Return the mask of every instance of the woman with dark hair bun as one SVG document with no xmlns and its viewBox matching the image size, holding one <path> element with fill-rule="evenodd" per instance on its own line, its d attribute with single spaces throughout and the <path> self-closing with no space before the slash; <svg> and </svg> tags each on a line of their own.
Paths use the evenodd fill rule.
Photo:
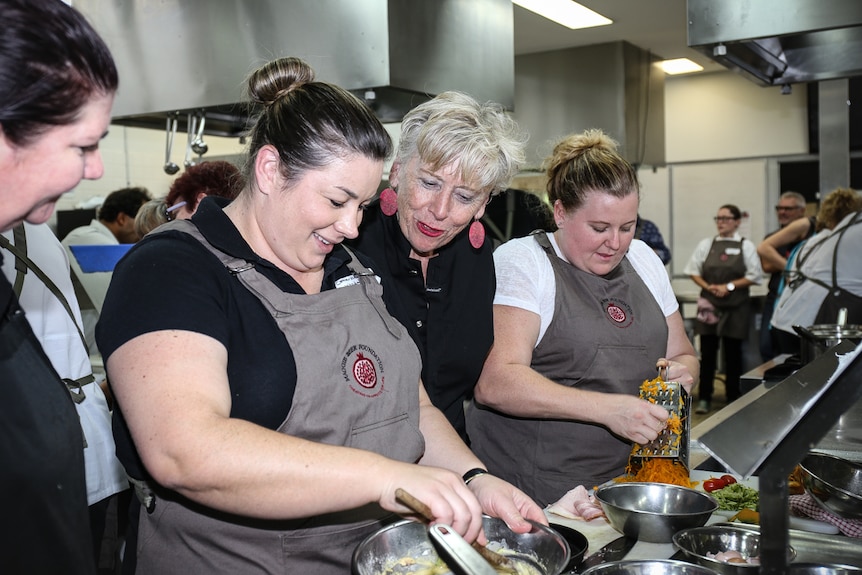
<svg viewBox="0 0 862 575">
<path fill-rule="evenodd" d="M 364 210 L 375 197 L 392 141 L 366 104 L 339 87 L 314 80 L 314 73 L 301 59 L 283 58 L 266 64 L 248 78 L 249 95 L 262 109 L 250 134 L 245 186 L 235 200 L 205 197 L 191 219 L 168 222 L 139 242 L 116 268 L 96 335 L 116 397 L 115 428 L 118 452 L 138 490 L 123 566 L 138 573 L 347 573 L 355 545 L 397 514 L 411 513 L 394 496 L 399 486 L 430 505 L 436 520 L 449 524 L 471 542 L 479 536 L 483 512 L 503 517 L 517 531 L 531 529 L 525 518 L 545 522 L 541 509 L 514 487 L 484 473 L 484 468 L 429 399 L 420 381 L 420 356 L 410 336 L 384 305 L 381 286 L 365 257 L 341 244 L 357 235 Z"/>
<path fill-rule="evenodd" d="M 6 231 L 26 222 L 37 225 L 48 221 L 60 196 L 76 187 L 82 179 L 98 179 L 104 170 L 98 148 L 107 131 L 118 80 L 117 70 L 107 46 L 80 13 L 58 0 L 0 0 L 0 230 Z M 79 418 L 69 392 L 39 342 L 20 305 L 12 284 L 0 273 L 0 380 L 3 392 L 0 417 L 0 490 L 4 493 L 2 513 L 3 535 L 0 539 L 0 563 L 5 573 L 56 573 L 93 575 L 96 571 L 90 529 L 84 459 L 85 440 Z M 27 282 L 40 281 L 28 273 Z M 33 314 L 44 322 L 50 318 Z"/>
</svg>

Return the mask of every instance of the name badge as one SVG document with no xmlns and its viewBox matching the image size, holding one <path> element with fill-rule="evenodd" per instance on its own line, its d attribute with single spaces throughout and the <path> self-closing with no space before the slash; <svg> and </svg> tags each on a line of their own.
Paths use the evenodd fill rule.
<svg viewBox="0 0 862 575">
<path fill-rule="evenodd" d="M 725 249 L 725 253 L 729 255 L 738 255 L 742 252 L 740 248 L 733 247 L 729 247 Z"/>
<path fill-rule="evenodd" d="M 335 285 L 335 289 L 342 288 L 356 285 L 360 282 L 357 276 L 352 274 L 336 280 Z"/>
<path fill-rule="evenodd" d="M 335 289 L 357 285 L 359 282 L 359 277 L 355 274 L 351 274 L 336 280 L 335 285 Z M 374 277 L 378 284 L 382 283 L 381 282 L 381 278 L 375 274 Z"/>
</svg>

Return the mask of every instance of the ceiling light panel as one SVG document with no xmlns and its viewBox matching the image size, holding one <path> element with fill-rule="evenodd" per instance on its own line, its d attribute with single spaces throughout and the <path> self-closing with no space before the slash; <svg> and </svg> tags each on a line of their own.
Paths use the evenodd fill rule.
<svg viewBox="0 0 862 575">
<path fill-rule="evenodd" d="M 513 3 L 571 29 L 587 28 L 612 24 L 612 20 L 572 0 L 513 0 Z"/>
</svg>

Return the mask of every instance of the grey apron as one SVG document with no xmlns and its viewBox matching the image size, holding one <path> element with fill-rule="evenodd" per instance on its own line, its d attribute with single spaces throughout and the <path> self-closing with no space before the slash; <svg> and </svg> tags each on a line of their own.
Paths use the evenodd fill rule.
<svg viewBox="0 0 862 575">
<path fill-rule="evenodd" d="M 371 271 L 360 264 L 349 250 L 352 275 L 337 284 L 345 286 L 313 295 L 285 294 L 247 262 L 222 253 L 207 242 L 192 223 L 181 220 L 171 225 L 197 237 L 271 312 L 291 346 L 297 365 L 297 382 L 291 410 L 277 431 L 317 442 L 369 450 L 397 460 L 415 463 L 424 452 L 424 440 L 419 429 L 419 403 L 418 392 L 421 364 L 418 350 L 402 325 L 388 314 L 382 300 L 382 289 Z M 377 505 L 299 520 L 270 522 L 225 515 L 200 507 L 171 493 L 161 493 L 157 485 L 154 512 L 141 511 L 136 573 L 160 575 L 175 573 L 185 575 L 223 573 L 284 573 L 332 575 L 348 573 L 352 551 L 363 538 L 381 527 L 391 515 Z"/>
<path fill-rule="evenodd" d="M 750 291 L 748 287 L 738 287 L 724 298 L 717 298 L 704 289 L 700 295 L 708 300 L 715 306 L 719 321 L 715 324 L 708 324 L 699 321 L 695 322 L 696 332 L 701 335 L 714 335 L 743 340 L 748 339 L 750 315 Z M 743 240 L 738 241 L 724 240 L 719 241 L 713 240 L 708 254 L 701 267 L 701 276 L 710 284 L 724 285 L 731 281 L 746 276 L 746 267 L 743 252 Z"/>
<path fill-rule="evenodd" d="M 656 376 L 655 360 L 665 355 L 667 346 L 667 324 L 661 309 L 646 285 L 625 257 L 615 270 L 602 277 L 580 270 L 557 256 L 545 233 L 533 236 L 545 251 L 554 269 L 556 292 L 554 316 L 545 334 L 534 350 L 531 367 L 539 373 L 561 385 L 598 392 L 637 395 L 641 383 Z M 566 420 L 525 419 L 507 416 L 475 403 L 468 418 L 468 431 L 473 449 L 493 473 L 515 484 L 543 505 L 551 504 L 577 485 L 591 487 L 623 474 L 632 444 L 600 425 Z"/>
</svg>

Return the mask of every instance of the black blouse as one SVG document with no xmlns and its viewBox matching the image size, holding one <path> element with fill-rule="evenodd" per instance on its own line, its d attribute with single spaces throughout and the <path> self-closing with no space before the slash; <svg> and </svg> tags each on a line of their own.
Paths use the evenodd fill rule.
<svg viewBox="0 0 862 575">
<path fill-rule="evenodd" d="M 470 245 L 466 228 L 428 261 L 427 278 L 423 278 L 419 261 L 409 257 L 411 246 L 400 230 L 396 216 L 389 217 L 382 214 L 376 204 L 367 211 L 357 240 L 348 243 L 375 260 L 371 267 L 382 279 L 385 301 L 391 313 L 405 325 L 420 350 L 423 363 L 422 378 L 432 403 L 442 411 L 462 437 L 466 439 L 463 402 L 471 396 L 494 338 L 492 308 L 495 287 L 495 276 L 490 238 L 477 250 Z"/>
</svg>

